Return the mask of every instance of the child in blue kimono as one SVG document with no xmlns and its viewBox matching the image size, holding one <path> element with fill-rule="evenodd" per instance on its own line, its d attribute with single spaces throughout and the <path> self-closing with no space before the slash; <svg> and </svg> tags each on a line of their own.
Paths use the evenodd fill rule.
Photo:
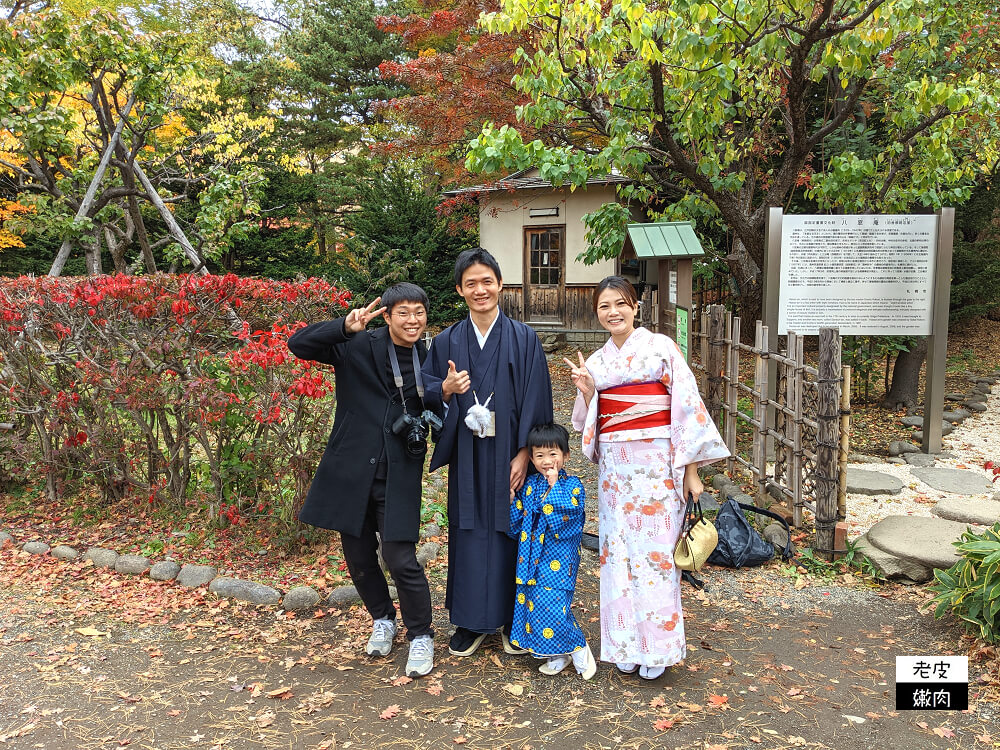
<svg viewBox="0 0 1000 750">
<path fill-rule="evenodd" d="M 537 657 L 547 660 L 538 670 L 547 675 L 559 674 L 572 662 L 580 675 L 588 681 L 596 674 L 597 666 L 584 634 L 571 611 L 571 607 L 580 558 L 580 545 L 585 519 L 584 504 L 585 494 L 581 479 L 567 474 L 563 466 L 569 455 L 569 438 L 567 430 L 560 425 L 549 423 L 533 427 L 526 436 L 531 461 L 538 473 L 530 476 L 511 502 L 509 534 L 518 541 L 515 581 L 516 586 L 513 622 L 510 639 L 511 645 L 525 649 Z"/>
</svg>

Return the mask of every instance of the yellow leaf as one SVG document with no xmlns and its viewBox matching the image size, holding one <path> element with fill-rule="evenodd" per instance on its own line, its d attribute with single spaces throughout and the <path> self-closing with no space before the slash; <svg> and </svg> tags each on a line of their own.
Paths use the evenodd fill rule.
<svg viewBox="0 0 1000 750">
<path fill-rule="evenodd" d="M 524 691 L 524 685 L 514 684 L 509 683 L 504 685 L 503 685 L 502 689 L 507 692 L 513 695 L 518 697 L 522 695 Z"/>
<path fill-rule="evenodd" d="M 105 632 L 89 626 L 82 628 L 76 628 L 74 631 L 81 635 L 90 637 L 105 636 L 110 636 L 110 631 Z"/>
</svg>

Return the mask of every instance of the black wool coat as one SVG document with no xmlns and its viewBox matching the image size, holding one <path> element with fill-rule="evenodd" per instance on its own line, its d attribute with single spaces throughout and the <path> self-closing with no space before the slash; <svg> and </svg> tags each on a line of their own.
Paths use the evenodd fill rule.
<svg viewBox="0 0 1000 750">
<path fill-rule="evenodd" d="M 360 537 L 377 463 L 384 452 L 388 471 L 386 483 L 383 539 L 387 541 L 418 541 L 419 531 L 423 458 L 412 458 L 405 450 L 405 435 L 396 435 L 391 431 L 392 423 L 404 412 L 399 392 L 389 375 L 388 348 L 391 344 L 388 327 L 346 335 L 342 318 L 308 325 L 289 338 L 287 347 L 299 358 L 333 365 L 335 369 L 336 405 L 334 425 L 299 517 L 302 522 Z M 416 345 L 421 363 L 428 353 L 421 340 Z"/>
</svg>

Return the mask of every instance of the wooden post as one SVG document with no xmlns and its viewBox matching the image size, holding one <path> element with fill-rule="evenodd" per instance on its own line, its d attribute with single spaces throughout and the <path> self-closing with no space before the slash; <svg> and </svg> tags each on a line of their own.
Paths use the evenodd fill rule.
<svg viewBox="0 0 1000 750">
<path fill-rule="evenodd" d="M 668 329 L 672 321 L 673 312 L 669 296 L 669 283 L 671 258 L 658 258 L 657 263 L 657 280 L 658 314 L 657 333 L 668 334 Z"/>
<path fill-rule="evenodd" d="M 688 330 L 690 327 L 690 316 L 693 310 L 692 298 L 693 276 L 693 260 L 689 258 L 677 258 L 677 298 L 675 302 L 675 335 L 676 333 L 676 308 L 681 307 L 688 311 L 689 323 Z M 686 334 L 688 340 L 683 344 L 677 340 L 685 352 L 690 352 L 690 329 Z"/>
<path fill-rule="evenodd" d="M 934 273 L 934 289 L 931 319 L 931 334 L 928 341 L 924 413 L 921 448 L 924 453 L 935 454 L 942 450 L 942 427 L 947 350 L 948 317 L 950 297 L 954 228 L 954 208 L 946 207 L 938 212 L 937 252 Z"/>
<path fill-rule="evenodd" d="M 817 382 L 817 436 L 815 480 L 816 490 L 816 543 L 820 554 L 830 561 L 834 558 L 835 529 L 838 515 L 839 455 L 838 427 L 840 422 L 841 348 L 838 328 L 820 328 L 819 341 L 819 374 Z"/>
<path fill-rule="evenodd" d="M 119 121 L 105 149 L 96 171 L 74 218 L 74 225 L 86 217 L 96 197 L 98 187 L 102 180 L 115 148 L 124 128 L 127 117 L 135 101 L 134 92 L 129 98 L 120 115 Z M 56 277 L 60 275 L 70 254 L 72 244 L 72 240 L 68 238 L 63 241 L 50 269 L 48 276 Z"/>
<path fill-rule="evenodd" d="M 155 188 L 141 169 L 138 164 L 134 162 L 133 167 L 135 173 L 151 201 L 157 209 L 175 240 L 180 244 L 189 260 L 201 275 L 208 275 L 209 271 L 191 244 L 171 213 L 157 193 Z"/>
<path fill-rule="evenodd" d="M 795 365 L 793 383 L 792 399 L 794 414 L 792 426 L 792 442 L 794 443 L 792 465 L 792 479 L 791 488 L 793 495 L 793 525 L 801 528 L 803 521 L 802 474 L 803 460 L 802 431 L 803 410 L 802 405 L 804 389 L 804 338 L 796 336 L 793 332 L 789 332 L 789 346 L 791 355 L 791 343 L 794 336 L 794 355 Z"/>
<path fill-rule="evenodd" d="M 717 424 L 721 424 L 719 413 L 722 401 L 722 378 L 725 360 L 725 308 L 719 305 L 713 305 L 710 309 L 709 337 L 708 358 L 705 364 L 707 375 L 707 406 L 711 417 L 715 420 Z"/>
<path fill-rule="evenodd" d="M 842 371 L 842 380 L 840 410 L 840 439 L 839 462 L 838 499 L 838 520 L 842 521 L 846 520 L 847 514 L 846 492 L 847 482 L 847 466 L 849 453 L 850 425 L 851 366 L 843 366 Z"/>
<path fill-rule="evenodd" d="M 756 424 L 753 428 L 753 454 L 752 461 L 756 469 L 757 490 L 755 500 L 755 505 L 762 506 L 766 505 L 766 488 L 768 479 L 767 464 L 768 423 L 769 373 L 771 363 L 769 355 L 769 328 L 757 320 L 755 340 L 755 348 L 759 350 L 756 356 L 753 417 Z"/>
<path fill-rule="evenodd" d="M 709 352 L 710 326 L 709 322 L 710 316 L 708 310 L 703 310 L 701 314 L 701 335 L 700 339 L 701 351 L 701 363 L 704 368 L 703 380 L 700 384 L 700 389 L 703 394 L 708 395 L 710 369 L 708 367 Z"/>
<path fill-rule="evenodd" d="M 730 343 L 728 348 L 729 358 L 729 379 L 727 391 L 727 399 L 729 406 L 725 419 L 724 439 L 732 455 L 727 460 L 727 469 L 731 475 L 735 467 L 735 461 L 732 456 L 736 455 L 737 447 L 737 415 L 739 391 L 738 387 L 740 375 L 740 347 L 739 349 L 741 319 L 730 314 L 729 337 Z"/>
</svg>

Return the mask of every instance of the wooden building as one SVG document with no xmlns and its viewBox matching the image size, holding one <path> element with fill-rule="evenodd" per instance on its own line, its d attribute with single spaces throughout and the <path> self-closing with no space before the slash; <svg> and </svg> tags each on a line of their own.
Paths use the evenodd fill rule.
<svg viewBox="0 0 1000 750">
<path fill-rule="evenodd" d="M 520 171 L 489 185 L 481 185 L 448 192 L 449 196 L 475 194 L 479 206 L 480 244 L 498 259 L 503 274 L 502 309 L 511 317 L 528 323 L 540 331 L 602 331 L 592 309 L 592 296 L 598 282 L 606 276 L 624 271 L 638 280 L 639 263 L 626 263 L 624 269 L 619 258 L 588 265 L 576 259 L 587 247 L 583 217 L 608 202 L 617 202 L 616 186 L 629 180 L 618 175 L 589 180 L 586 187 L 572 191 L 567 187 L 556 187 L 538 176 L 538 169 Z"/>
<path fill-rule="evenodd" d="M 587 248 L 583 217 L 608 202 L 618 201 L 616 186 L 629 180 L 616 174 L 588 181 L 586 187 L 571 191 L 566 187 L 556 188 L 539 176 L 536 168 L 518 172 L 491 185 L 483 185 L 447 192 L 451 196 L 474 194 L 479 206 L 480 244 L 498 259 L 503 275 L 501 306 L 505 313 L 534 327 L 540 333 L 564 333 L 569 342 L 578 345 L 601 345 L 607 336 L 593 312 L 592 300 L 597 284 L 608 275 L 620 274 L 634 283 L 641 300 L 640 323 L 676 335 L 678 307 L 691 314 L 691 261 L 703 251 L 689 222 L 629 223 L 625 243 L 619 257 L 588 265 L 577 259 Z M 657 286 L 670 293 L 657 295 Z"/>
</svg>

